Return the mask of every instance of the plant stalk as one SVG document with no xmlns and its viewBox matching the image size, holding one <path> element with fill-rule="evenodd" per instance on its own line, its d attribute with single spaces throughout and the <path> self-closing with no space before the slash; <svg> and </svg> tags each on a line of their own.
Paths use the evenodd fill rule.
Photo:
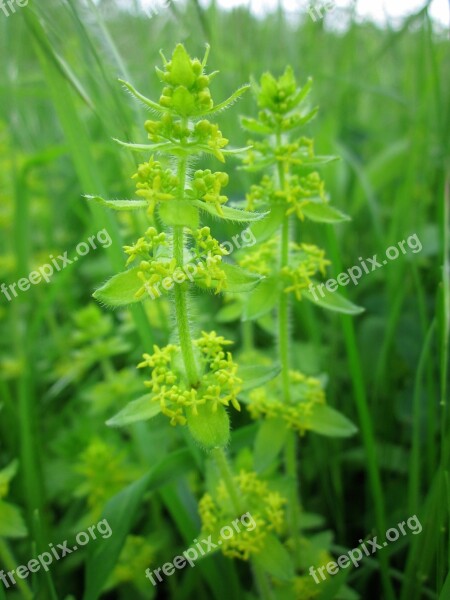
<svg viewBox="0 0 450 600">
<path fill-rule="evenodd" d="M 199 379 L 198 369 L 196 363 L 189 321 L 188 301 L 185 286 L 182 284 L 175 286 L 174 296 L 175 300 L 175 312 L 181 350 L 184 364 L 189 385 L 194 386 L 198 383 Z M 176 261 L 177 267 L 183 267 L 184 261 L 184 226 L 174 226 L 173 231 L 173 256 Z M 187 169 L 187 157 L 181 157 L 178 168 L 179 188 L 179 199 L 184 201 Z"/>
<path fill-rule="evenodd" d="M 284 458 L 285 470 L 289 483 L 289 495 L 288 520 L 294 543 L 296 559 L 299 554 L 299 537 L 300 511 L 299 486 L 297 456 L 297 440 L 295 431 L 288 430 L 284 451 Z M 291 400 L 290 383 L 290 349 L 291 343 L 289 325 L 289 296 L 281 289 L 278 304 L 278 338 L 283 400 L 284 404 L 289 404 Z M 282 225 L 280 251 L 280 271 L 289 265 L 290 223 L 289 217 L 285 216 Z M 290 170 L 280 161 L 278 167 L 279 186 L 282 191 L 287 191 L 287 176 Z M 277 136 L 277 147 L 281 146 L 282 140 L 281 131 Z"/>
</svg>

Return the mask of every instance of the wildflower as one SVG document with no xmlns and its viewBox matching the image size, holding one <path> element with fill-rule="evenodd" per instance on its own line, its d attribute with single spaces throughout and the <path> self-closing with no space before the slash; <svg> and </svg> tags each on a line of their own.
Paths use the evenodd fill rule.
<svg viewBox="0 0 450 600">
<path fill-rule="evenodd" d="M 271 490 L 268 483 L 258 478 L 256 473 L 242 470 L 234 478 L 235 485 L 241 496 L 244 505 L 252 516 L 255 525 L 253 529 L 241 529 L 228 539 L 221 539 L 221 550 L 227 557 L 249 560 L 251 555 L 260 553 L 263 549 L 266 537 L 270 533 L 282 534 L 285 524 L 285 506 L 287 501 L 279 492 Z M 211 535 L 213 540 L 219 539 L 219 532 L 222 527 L 229 524 L 236 516 L 231 499 L 224 481 L 220 480 L 213 493 L 206 493 L 199 502 L 199 511 L 202 524 L 202 533 Z"/>
</svg>

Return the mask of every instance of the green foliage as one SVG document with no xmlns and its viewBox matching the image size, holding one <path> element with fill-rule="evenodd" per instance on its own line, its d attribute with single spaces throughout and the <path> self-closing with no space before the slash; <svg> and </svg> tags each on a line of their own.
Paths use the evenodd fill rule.
<svg viewBox="0 0 450 600">
<path fill-rule="evenodd" d="M 407 600 L 448 596 L 448 529 L 448 326 L 449 320 L 447 167 L 449 130 L 448 41 L 424 5 L 406 20 L 383 27 L 360 21 L 344 9 L 320 22 L 280 10 L 257 18 L 246 8 L 223 10 L 220 3 L 172 2 L 151 16 L 113 0 L 89 3 L 89 10 L 77 0 L 58 3 L 40 0 L 0 20 L 0 101 L 0 283 L 10 285 L 67 251 L 72 260 L 78 243 L 106 227 L 113 243 L 99 247 L 44 282 L 8 299 L 0 292 L 0 473 L 12 474 L 16 456 L 21 465 L 0 502 L 1 537 L 0 562 L 6 573 L 106 516 L 114 535 L 92 543 L 5 591 L 0 581 L 0 597 L 55 600 L 175 597 L 179 600 L 271 597 L 276 600 L 381 598 Z M 238 366 L 240 411 L 221 405 L 204 420 L 191 418 L 211 444 L 221 427 L 213 415 L 229 413 L 220 443 L 227 441 L 229 464 L 191 435 L 189 425 L 173 427 L 143 383 L 151 378 L 152 368 L 136 369 L 142 352 L 173 345 L 180 349 L 171 366 L 185 389 L 209 371 L 197 349 L 181 345 L 174 316 L 177 307 L 187 315 L 181 330 L 192 329 L 192 341 L 213 330 L 232 342 L 233 362 Z M 285 499 L 283 529 L 267 533 L 265 551 L 238 562 L 215 552 L 153 587 L 143 572 L 166 564 L 202 535 L 196 503 L 207 491 L 214 499 L 219 482 L 232 490 L 223 524 L 228 526 L 246 510 L 264 511 L 264 502 L 250 507 L 235 478 L 255 470 L 260 481 Z M 351 570 L 347 567 L 318 586 L 307 570 L 325 566 L 363 539 L 383 533 L 416 512 L 424 531 L 407 535 Z M 373 256 L 416 232 L 424 250 L 402 256 L 345 290 L 345 297 L 318 290 L 321 278 L 335 277 L 361 258 Z M 215 242 L 197 232 L 206 226 L 215 241 L 232 240 L 236 251 L 214 258 L 214 279 L 206 265 L 180 286 L 183 270 L 173 270 L 172 246 L 176 244 L 180 265 L 207 263 L 199 244 Z M 289 372 L 317 380 L 327 403 L 313 403 L 310 415 L 298 415 L 306 399 L 288 379 Z M 277 240 L 268 274 L 239 267 L 240 262 L 271 239 Z M 116 274 L 132 278 L 99 302 L 116 308 L 110 313 L 90 302 L 91 291 Z M 327 274 L 301 272 L 303 243 L 324 251 Z M 261 387 L 279 416 L 252 419 L 248 409 Z M 180 48 L 152 73 L 158 48 L 175 48 L 178 40 L 187 40 L 198 62 Z M 233 88 L 258 76 L 253 90 L 263 95 L 260 107 L 242 89 Z M 183 200 L 175 184 L 181 159 L 187 158 Z M 185 155 L 179 136 L 187 119 L 193 154 Z M 289 162 L 287 194 L 280 187 L 280 163 Z M 166 241 L 153 250 L 147 232 L 152 226 Z M 231 158 L 245 148 L 247 161 L 238 173 Z M 209 70 L 203 58 L 205 38 L 213 43 Z M 241 125 L 235 110 L 222 111 L 240 96 Z M 306 432 L 288 426 L 288 408 Z M 125 89 L 140 101 L 132 104 L 116 80 L 119 73 Z M 257 244 L 238 234 L 248 224 Z M 302 286 L 308 276 L 315 285 L 316 297 Z M 282 124 L 281 151 L 277 151 L 276 123 Z M 153 101 L 135 90 L 152 90 Z M 181 406 L 188 422 L 190 408 Z"/>
</svg>

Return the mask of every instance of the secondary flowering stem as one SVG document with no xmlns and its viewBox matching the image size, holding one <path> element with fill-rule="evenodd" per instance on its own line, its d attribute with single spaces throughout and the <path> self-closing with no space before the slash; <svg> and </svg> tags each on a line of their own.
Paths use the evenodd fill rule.
<svg viewBox="0 0 450 600">
<path fill-rule="evenodd" d="M 217 466 L 233 505 L 234 509 L 239 516 L 245 512 L 243 508 L 238 488 L 234 480 L 232 471 L 229 465 L 227 457 L 223 448 L 216 447 L 212 451 L 212 455 L 216 462 Z"/>
<path fill-rule="evenodd" d="M 298 557 L 299 545 L 298 535 L 300 515 L 298 491 L 299 487 L 297 463 L 297 443 L 295 431 L 288 431 L 284 451 L 285 470 L 290 484 L 290 501 L 288 509 L 288 517 L 295 547 L 295 551 Z M 278 337 L 283 397 L 284 403 L 289 404 L 291 400 L 290 385 L 290 343 L 289 320 L 289 298 L 283 289 L 280 293 L 278 308 Z M 285 216 L 282 224 L 280 250 L 280 270 L 289 265 L 290 226 L 289 217 Z M 288 192 L 288 168 L 280 161 L 278 165 L 278 173 L 280 189 L 284 192 Z M 277 146 L 281 147 L 282 137 L 280 132 L 277 136 Z"/>
<path fill-rule="evenodd" d="M 226 454 L 223 448 L 214 448 L 211 453 L 215 460 L 222 479 L 223 480 L 237 516 L 241 516 L 245 512 L 240 495 L 239 489 L 234 480 L 233 474 L 228 462 Z M 250 561 L 254 580 L 260 596 L 261 600 L 273 600 L 273 596 L 268 578 L 264 572 L 254 561 Z"/>
<path fill-rule="evenodd" d="M 290 403 L 290 385 L 289 376 L 290 366 L 289 351 L 290 347 L 289 330 L 289 296 L 282 290 L 280 293 L 278 315 L 279 339 L 279 346 L 281 367 L 282 371 L 281 375 L 282 379 L 283 397 L 285 403 Z M 280 257 L 280 268 L 282 269 L 289 265 L 289 218 L 285 217 L 282 227 Z"/>
</svg>

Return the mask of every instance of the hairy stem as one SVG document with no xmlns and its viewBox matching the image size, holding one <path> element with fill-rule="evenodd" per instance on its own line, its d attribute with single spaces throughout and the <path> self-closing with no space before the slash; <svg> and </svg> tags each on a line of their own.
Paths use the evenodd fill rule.
<svg viewBox="0 0 450 600">
<path fill-rule="evenodd" d="M 189 385 L 194 386 L 198 383 L 199 377 L 191 334 L 189 319 L 188 300 L 185 285 L 176 285 L 174 293 L 175 303 L 175 313 L 182 356 Z M 173 256 L 176 262 L 177 267 L 183 267 L 185 242 L 184 239 L 184 226 L 174 226 L 173 231 Z M 187 168 L 187 157 L 182 157 L 179 162 L 178 168 L 179 188 L 179 200 L 184 200 L 185 192 Z"/>
<path fill-rule="evenodd" d="M 189 385 L 193 386 L 197 384 L 199 380 L 199 376 L 195 359 L 194 350 L 190 329 L 188 307 L 188 301 L 186 291 L 184 285 L 177 285 L 174 292 L 175 302 L 175 312 L 179 338 L 180 346 Z M 182 226 L 175 226 L 173 233 L 173 240 L 174 258 L 176 259 L 178 268 L 183 265 L 184 235 Z"/>
</svg>

